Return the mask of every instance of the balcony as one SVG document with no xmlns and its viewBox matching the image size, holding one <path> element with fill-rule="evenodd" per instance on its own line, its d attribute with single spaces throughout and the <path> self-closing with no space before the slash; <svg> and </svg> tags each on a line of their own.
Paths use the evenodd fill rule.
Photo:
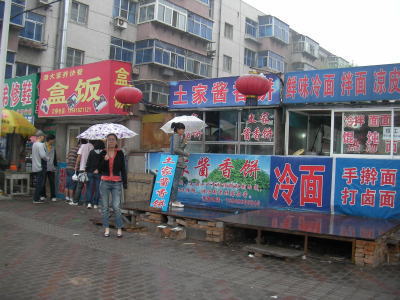
<svg viewBox="0 0 400 300">
<path fill-rule="evenodd" d="M 47 50 L 49 44 L 38 41 L 19 36 L 18 44 L 23 47 L 31 48 L 36 50 L 43 51 Z"/>
</svg>

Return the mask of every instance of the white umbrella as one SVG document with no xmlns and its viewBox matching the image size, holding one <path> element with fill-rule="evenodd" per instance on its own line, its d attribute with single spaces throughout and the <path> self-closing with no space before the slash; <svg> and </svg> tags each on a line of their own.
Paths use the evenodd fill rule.
<svg viewBox="0 0 400 300">
<path fill-rule="evenodd" d="M 119 138 L 117 139 L 131 138 L 137 135 L 137 134 L 126 127 L 120 124 L 108 123 L 105 123 L 101 124 L 97 124 L 92 126 L 85 131 L 76 137 L 91 140 L 95 140 L 104 139 L 110 134 L 114 134 Z"/>
<path fill-rule="evenodd" d="M 183 115 L 185 116 L 179 116 L 172 119 L 162 126 L 161 129 L 162 130 L 166 133 L 172 133 L 175 131 L 171 128 L 171 124 L 175 122 L 176 123 L 180 122 L 184 124 L 185 126 L 185 132 L 187 133 L 191 133 L 199 131 L 208 126 L 207 125 L 203 120 L 202 120 L 194 116 L 189 116 Z"/>
</svg>

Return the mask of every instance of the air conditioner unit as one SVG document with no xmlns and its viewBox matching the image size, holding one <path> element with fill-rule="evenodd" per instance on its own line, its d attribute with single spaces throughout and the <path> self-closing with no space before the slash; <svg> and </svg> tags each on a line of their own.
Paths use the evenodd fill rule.
<svg viewBox="0 0 400 300">
<path fill-rule="evenodd" d="M 166 69 L 163 69 L 161 74 L 164 76 L 169 76 L 169 77 L 174 75 L 174 72 L 172 70 L 168 69 L 164 68 Z"/>
<path fill-rule="evenodd" d="M 116 17 L 114 20 L 114 26 L 120 29 L 126 29 L 127 27 L 127 20 L 124 20 L 126 19 L 120 17 Z"/>
</svg>

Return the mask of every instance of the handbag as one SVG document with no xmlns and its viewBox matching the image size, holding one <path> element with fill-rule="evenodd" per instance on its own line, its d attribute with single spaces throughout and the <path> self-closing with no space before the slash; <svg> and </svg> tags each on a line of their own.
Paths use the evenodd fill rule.
<svg viewBox="0 0 400 300">
<path fill-rule="evenodd" d="M 87 180 L 89 180 L 86 172 L 84 172 L 80 173 L 77 177 L 78 177 L 78 181 L 84 183 L 89 181 Z"/>
</svg>

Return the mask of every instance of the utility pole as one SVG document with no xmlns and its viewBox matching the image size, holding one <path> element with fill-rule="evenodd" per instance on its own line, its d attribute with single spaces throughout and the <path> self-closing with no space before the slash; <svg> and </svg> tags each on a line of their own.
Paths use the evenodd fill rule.
<svg viewBox="0 0 400 300">
<path fill-rule="evenodd" d="M 1 127 L 3 108 L 3 95 L 5 79 L 6 62 L 8 46 L 9 28 L 11 9 L 11 0 L 5 0 L 4 12 L 2 24 L 2 29 L 0 49 L 0 136 L 1 134 Z"/>
</svg>

